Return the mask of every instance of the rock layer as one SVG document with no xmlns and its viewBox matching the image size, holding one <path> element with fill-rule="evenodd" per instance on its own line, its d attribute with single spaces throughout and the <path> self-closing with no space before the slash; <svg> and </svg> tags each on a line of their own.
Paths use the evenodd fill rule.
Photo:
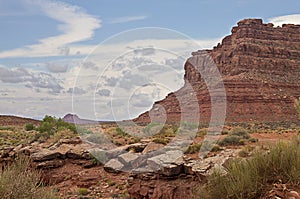
<svg viewBox="0 0 300 199">
<path fill-rule="evenodd" d="M 164 120 L 159 117 L 164 117 L 162 109 L 165 109 L 167 120 L 168 123 L 179 122 L 185 117 L 207 122 L 210 120 L 212 107 L 212 96 L 216 97 L 213 103 L 217 106 L 224 106 L 221 100 L 226 100 L 226 122 L 298 122 L 298 116 L 294 106 L 294 101 L 300 97 L 300 26 L 288 24 L 281 27 L 273 27 L 273 24 L 263 24 L 262 19 L 246 19 L 238 22 L 238 26 L 232 28 L 232 34 L 224 38 L 221 44 L 219 44 L 211 50 L 193 52 L 191 57 L 185 62 L 185 83 L 184 87 L 173 93 L 170 93 L 165 99 L 155 103 L 150 111 L 140 115 L 135 121 L 141 123 L 147 123 L 154 120 Z M 222 81 L 226 91 L 226 98 L 219 93 L 218 81 L 213 89 L 209 89 L 207 79 L 214 81 L 214 77 L 203 77 L 209 75 L 214 74 L 212 64 L 216 65 L 222 77 Z M 187 96 L 195 94 L 195 98 Z M 200 113 L 200 118 L 196 115 Z"/>
</svg>

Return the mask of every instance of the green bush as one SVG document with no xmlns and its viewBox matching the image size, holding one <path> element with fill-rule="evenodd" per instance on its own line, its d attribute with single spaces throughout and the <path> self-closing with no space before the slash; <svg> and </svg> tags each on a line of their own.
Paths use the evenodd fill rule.
<svg viewBox="0 0 300 199">
<path fill-rule="evenodd" d="M 118 136 L 120 136 L 124 137 L 128 135 L 125 131 L 124 132 L 121 128 L 117 127 L 116 130 Z"/>
<path fill-rule="evenodd" d="M 46 132 L 50 135 L 52 135 L 58 131 L 59 131 L 63 130 L 68 129 L 75 133 L 77 133 L 77 130 L 75 125 L 74 124 L 70 124 L 66 122 L 65 122 L 60 118 L 58 119 L 54 117 L 46 115 L 42 121 L 40 125 L 37 129 L 40 133 L 42 133 Z"/>
<path fill-rule="evenodd" d="M 246 141 L 254 141 L 254 139 L 250 140 L 251 138 L 248 132 L 243 128 L 239 127 L 235 127 L 229 132 L 228 136 L 223 139 L 219 142 L 219 145 L 224 146 L 233 145 L 237 146 L 238 145 L 244 145 Z"/>
<path fill-rule="evenodd" d="M 25 125 L 25 130 L 27 131 L 31 131 L 35 129 L 35 126 L 31 123 L 29 123 Z"/>
<path fill-rule="evenodd" d="M 230 162 L 226 167 L 227 174 L 217 171 L 216 171 L 209 177 L 208 181 L 207 190 L 209 194 L 209 198 L 215 199 L 224 198 L 230 198 L 237 199 L 250 198 L 248 199 L 260 198 L 265 192 L 265 188 L 268 184 L 272 185 L 272 183 L 282 180 L 283 183 L 291 183 L 292 185 L 296 185 L 300 183 L 300 146 L 299 137 L 296 140 L 290 143 L 286 142 L 278 142 L 276 145 L 270 146 L 270 151 L 267 153 L 260 151 L 255 152 L 253 156 L 247 160 L 238 158 Z"/>
<path fill-rule="evenodd" d="M 221 146 L 236 145 L 234 146 L 239 145 L 242 143 L 240 142 L 242 138 L 238 136 L 234 135 L 230 135 L 226 137 L 219 142 L 219 145 Z"/>
<path fill-rule="evenodd" d="M 42 185 L 41 180 L 41 176 L 39 172 L 31 168 L 29 159 L 24 157 L 18 157 L 13 163 L 9 165 L 0 170 L 0 195 L 2 199 L 6 199 L 29 198 L 38 198 L 53 199 L 58 198 L 55 192 Z"/>
<path fill-rule="evenodd" d="M 229 135 L 233 135 L 241 137 L 245 139 L 249 139 L 250 137 L 250 136 L 247 131 L 246 129 L 240 127 L 236 127 L 234 128 L 233 128 L 229 134 Z"/>
</svg>

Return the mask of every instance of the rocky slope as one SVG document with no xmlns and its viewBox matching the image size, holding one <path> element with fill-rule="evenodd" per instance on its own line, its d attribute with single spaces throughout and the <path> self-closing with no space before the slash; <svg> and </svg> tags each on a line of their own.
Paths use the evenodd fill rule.
<svg viewBox="0 0 300 199">
<path fill-rule="evenodd" d="M 4 115 L 0 115 L 0 126 L 22 126 L 26 124 L 31 123 L 37 125 L 41 122 L 40 121 L 28 118 L 24 118 L 15 116 Z"/>
<path fill-rule="evenodd" d="M 155 103 L 150 111 L 139 116 L 135 121 L 142 123 L 147 123 L 154 120 L 161 120 L 164 110 L 167 116 L 167 122 L 177 122 L 182 121 L 182 117 L 198 118 L 196 111 L 199 107 L 200 121 L 209 121 L 212 109 L 212 99 L 216 107 L 223 106 L 226 99 L 226 122 L 296 122 L 298 121 L 297 113 L 294 107 L 294 101 L 300 97 L 300 26 L 287 24 L 280 27 L 274 27 L 273 24 L 264 24 L 261 19 L 246 19 L 238 22 L 238 26 L 232 28 L 232 34 L 224 38 L 221 44 L 219 44 L 211 50 L 194 52 L 190 58 L 185 62 L 185 86 L 174 93 L 170 93 L 164 100 Z M 213 75 L 217 74 L 213 69 L 214 64 L 216 65 L 221 74 L 226 96 L 221 91 L 222 83 Z M 208 84 L 214 82 L 213 88 Z M 193 94 L 197 97 L 186 97 Z"/>
</svg>

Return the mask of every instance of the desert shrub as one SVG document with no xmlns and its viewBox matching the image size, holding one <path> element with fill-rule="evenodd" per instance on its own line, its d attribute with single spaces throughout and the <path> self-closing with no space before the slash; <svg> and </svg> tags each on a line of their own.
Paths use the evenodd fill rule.
<svg viewBox="0 0 300 199">
<path fill-rule="evenodd" d="M 278 142 L 276 145 L 270 146 L 270 151 L 267 153 L 260 151 L 255 152 L 252 157 L 245 160 L 238 158 L 230 162 L 227 166 L 227 175 L 219 171 L 215 171 L 209 178 L 207 188 L 209 194 L 209 198 L 231 198 L 235 199 L 250 198 L 248 199 L 260 198 L 264 192 L 264 188 L 268 183 L 271 184 L 280 180 L 284 183 L 290 182 L 295 185 L 300 183 L 300 145 L 299 139 L 297 139 L 291 143 L 283 142 Z"/>
<path fill-rule="evenodd" d="M 156 143 L 165 145 L 169 143 L 169 139 L 168 139 L 164 137 L 155 137 L 152 141 Z"/>
<path fill-rule="evenodd" d="M 222 146 L 235 145 L 239 145 L 241 144 L 241 140 L 242 138 L 238 136 L 234 135 L 230 135 L 226 137 L 219 142 L 219 145 Z"/>
<path fill-rule="evenodd" d="M 162 129 L 159 131 L 159 135 L 162 135 L 166 137 L 175 137 L 176 135 L 176 131 L 177 133 L 178 129 L 179 128 L 167 125 L 164 125 Z"/>
<path fill-rule="evenodd" d="M 47 132 L 46 132 L 38 132 L 40 133 L 36 133 L 34 136 L 33 142 L 34 141 L 44 142 L 51 137 L 50 136 Z"/>
<path fill-rule="evenodd" d="M 197 132 L 195 137 L 197 137 L 204 138 L 204 137 L 207 133 L 207 129 L 201 129 Z"/>
<path fill-rule="evenodd" d="M 248 157 L 249 156 L 249 152 L 248 151 L 243 149 L 244 150 L 239 151 L 238 154 L 239 157 Z"/>
<path fill-rule="evenodd" d="M 233 135 L 241 137 L 245 139 L 249 139 L 250 137 L 250 136 L 247 131 L 246 129 L 240 127 L 236 127 L 234 128 L 230 131 L 229 135 Z"/>
<path fill-rule="evenodd" d="M 253 151 L 255 147 L 254 147 L 250 145 L 246 145 L 246 146 L 242 148 L 243 149 L 239 151 L 238 154 L 239 157 L 248 157 L 252 151 Z"/>
<path fill-rule="evenodd" d="M 113 186 L 117 184 L 113 181 L 114 180 L 109 179 L 108 178 L 107 183 L 109 186 Z"/>
<path fill-rule="evenodd" d="M 42 186 L 41 180 L 41 176 L 39 172 L 30 168 L 30 162 L 28 158 L 22 157 L 18 157 L 13 163 L 7 166 L 0 170 L 0 195 L 2 199 L 30 198 L 38 198 L 53 199 L 58 197 L 54 191 L 52 191 L 46 187 Z"/>
<path fill-rule="evenodd" d="M 258 139 L 256 138 L 249 138 L 248 141 L 253 143 L 258 142 Z"/>
<path fill-rule="evenodd" d="M 212 147 L 211 152 L 215 152 L 220 151 L 222 150 L 220 146 L 217 144 L 216 144 Z"/>
<path fill-rule="evenodd" d="M 128 143 L 131 144 L 137 143 L 141 141 L 141 139 L 142 138 L 134 137 L 130 139 Z"/>
<path fill-rule="evenodd" d="M 219 145 L 223 146 L 234 145 L 243 145 L 247 142 L 245 141 L 250 141 L 249 139 L 251 139 L 249 133 L 243 128 L 239 127 L 235 127 L 229 132 L 228 136 L 222 139 L 219 143 Z M 253 140 L 255 139 L 251 140 L 251 141 L 255 141 Z"/>
<path fill-rule="evenodd" d="M 164 124 L 154 122 L 149 124 L 143 129 L 143 132 L 147 135 L 153 135 L 159 133 L 159 131 L 163 128 Z"/>
<path fill-rule="evenodd" d="M 49 139 L 49 142 L 53 143 L 53 144 L 58 142 L 59 140 L 63 138 L 65 139 L 69 139 L 75 136 L 75 134 L 71 131 L 68 129 L 64 130 L 66 129 L 62 130 L 61 130 L 52 135 L 48 137 L 45 141 L 48 139 Z"/>
<path fill-rule="evenodd" d="M 31 123 L 29 123 L 25 125 L 25 129 L 26 131 L 30 131 L 35 129 L 35 126 Z"/>
<path fill-rule="evenodd" d="M 155 135 L 153 136 L 164 137 L 175 137 L 176 135 L 177 130 L 178 132 L 178 127 L 174 125 L 168 125 L 154 122 L 147 125 L 143 130 L 144 133 L 148 136 Z"/>
<path fill-rule="evenodd" d="M 223 129 L 221 133 L 221 135 L 228 135 L 229 133 L 230 132 L 226 129 Z"/>
<path fill-rule="evenodd" d="M 199 144 L 194 144 L 189 146 L 185 152 L 185 154 L 193 154 L 199 152 L 200 149 L 202 145 L 202 143 L 197 143 Z"/>
<path fill-rule="evenodd" d="M 75 125 L 74 124 L 70 124 L 66 122 L 65 122 L 60 118 L 58 119 L 54 117 L 46 115 L 42 121 L 40 125 L 37 129 L 40 133 L 42 133 L 46 132 L 50 135 L 52 135 L 58 131 L 59 131 L 63 130 L 68 129 L 75 133 L 77 133 L 77 130 Z"/>
<path fill-rule="evenodd" d="M 86 188 L 78 188 L 78 194 L 81 195 L 87 195 L 88 193 L 88 189 Z"/>
<path fill-rule="evenodd" d="M 0 126 L 0 130 L 13 131 L 17 130 L 14 128 L 16 127 L 11 126 Z"/>
<path fill-rule="evenodd" d="M 184 129 L 191 130 L 198 129 L 199 127 L 199 123 L 184 122 L 183 123 L 182 121 L 180 126 Z"/>
<path fill-rule="evenodd" d="M 118 127 L 117 126 L 116 131 L 118 136 L 120 136 L 124 137 L 128 135 L 125 131 Z"/>
</svg>

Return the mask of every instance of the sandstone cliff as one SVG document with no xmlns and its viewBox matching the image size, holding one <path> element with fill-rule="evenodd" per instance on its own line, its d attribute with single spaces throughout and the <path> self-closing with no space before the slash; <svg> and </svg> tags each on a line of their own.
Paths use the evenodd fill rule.
<svg viewBox="0 0 300 199">
<path fill-rule="evenodd" d="M 194 117 L 195 112 L 199 107 L 200 121 L 209 121 L 211 116 L 212 98 L 215 104 L 223 106 L 222 101 L 226 99 L 226 122 L 279 122 L 290 121 L 295 122 L 298 120 L 297 113 L 294 107 L 294 101 L 300 97 L 300 26 L 287 24 L 280 27 L 274 27 L 273 24 L 263 24 L 262 19 L 246 19 L 238 22 L 238 26 L 232 28 L 232 34 L 224 38 L 221 44 L 219 44 L 211 50 L 194 52 L 190 58 L 185 62 L 185 86 L 174 93 L 170 93 L 165 99 L 155 103 L 150 111 L 142 114 L 134 121 L 144 123 L 150 122 L 149 114 L 152 120 L 158 120 L 165 112 L 168 123 L 182 121 L 182 115 L 188 115 L 188 117 Z M 215 82 L 214 89 L 208 89 L 207 80 L 203 77 L 210 68 L 215 63 L 222 77 L 222 82 Z M 223 84 L 226 91 L 226 97 L 219 93 L 219 83 Z M 195 93 L 195 98 L 186 97 L 192 93 Z M 197 101 L 197 107 L 193 105 L 192 101 Z M 212 82 L 219 81 L 212 78 Z"/>
</svg>

